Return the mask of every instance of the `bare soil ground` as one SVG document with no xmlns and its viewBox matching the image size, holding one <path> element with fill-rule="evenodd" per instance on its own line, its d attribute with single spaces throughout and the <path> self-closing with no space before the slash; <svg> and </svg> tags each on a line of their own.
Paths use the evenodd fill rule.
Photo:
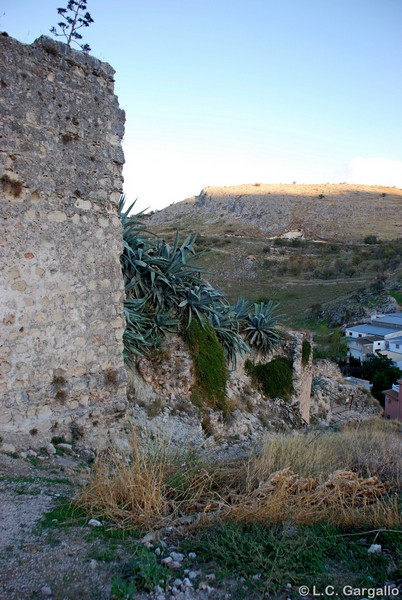
<svg viewBox="0 0 402 600">
<path fill-rule="evenodd" d="M 72 500 L 85 479 L 85 466 L 76 458 L 64 456 L 47 457 L 42 463 L 34 458 L 34 465 L 27 460 L 0 454 L 0 501 L 1 511 L 0 532 L 0 600 L 108 600 L 112 598 L 124 599 L 125 595 L 112 596 L 112 577 L 121 575 L 132 558 L 132 539 L 111 540 L 97 534 L 99 529 L 88 525 L 88 519 L 77 518 L 77 524 L 65 526 L 62 519 L 49 523 L 49 513 L 68 500 Z M 225 589 L 215 589 L 206 582 L 198 589 L 173 590 L 136 593 L 126 598 L 163 600 L 173 598 L 187 600 L 224 600 L 232 597 L 230 590 L 237 582 L 225 582 Z"/>
<path fill-rule="evenodd" d="M 75 487 L 74 480 L 78 462 L 66 457 L 56 457 L 40 468 L 31 464 L 25 460 L 0 455 L 0 501 L 2 509 L 2 518 L 0 524 L 0 598 L 10 600 L 21 600 L 49 598 L 56 600 L 97 600 L 110 598 L 110 582 L 113 569 L 113 563 L 91 562 L 91 554 L 94 548 L 94 542 L 85 540 L 91 528 L 81 526 L 65 528 L 49 529 L 41 525 L 44 515 L 59 504 L 61 498 L 73 498 Z"/>
</svg>

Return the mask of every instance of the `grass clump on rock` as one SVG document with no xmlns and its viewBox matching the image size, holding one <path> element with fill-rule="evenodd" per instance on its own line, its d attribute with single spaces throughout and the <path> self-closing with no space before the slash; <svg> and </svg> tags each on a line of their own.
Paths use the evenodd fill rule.
<svg viewBox="0 0 402 600">
<path fill-rule="evenodd" d="M 226 385 L 228 374 L 225 359 L 224 351 L 218 340 L 215 332 L 211 325 L 206 321 L 202 324 L 194 318 L 184 333 L 184 338 L 188 345 L 194 363 L 196 382 L 196 389 L 194 393 L 197 398 L 202 400 L 212 408 L 225 411 L 227 410 Z"/>
<path fill-rule="evenodd" d="M 278 397 L 288 401 L 293 392 L 292 373 L 292 365 L 289 359 L 282 357 L 278 357 L 267 363 L 260 363 L 254 364 L 248 359 L 245 364 L 246 370 L 256 385 L 260 386 L 264 393 L 271 398 Z"/>
<path fill-rule="evenodd" d="M 306 367 L 310 359 L 311 355 L 311 350 L 312 350 L 310 342 L 307 340 L 303 340 L 302 345 L 302 356 L 301 360 L 303 368 L 304 367 Z"/>
</svg>

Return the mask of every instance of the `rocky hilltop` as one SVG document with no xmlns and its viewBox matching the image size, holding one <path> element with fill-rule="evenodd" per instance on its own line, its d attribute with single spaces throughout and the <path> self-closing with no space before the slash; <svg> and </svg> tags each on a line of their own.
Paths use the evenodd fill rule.
<svg viewBox="0 0 402 600">
<path fill-rule="evenodd" d="M 291 231 L 298 231 L 305 237 L 311 239 L 359 241 L 367 235 L 375 235 L 383 239 L 394 239 L 402 236 L 402 189 L 377 186 L 368 186 L 344 184 L 313 184 L 309 185 L 287 184 L 248 184 L 237 186 L 204 188 L 198 196 L 173 204 L 149 217 L 150 223 L 157 226 L 175 224 L 179 221 L 184 225 L 201 226 L 216 223 L 220 221 L 235 222 L 250 226 L 267 236 L 280 236 Z"/>
</svg>

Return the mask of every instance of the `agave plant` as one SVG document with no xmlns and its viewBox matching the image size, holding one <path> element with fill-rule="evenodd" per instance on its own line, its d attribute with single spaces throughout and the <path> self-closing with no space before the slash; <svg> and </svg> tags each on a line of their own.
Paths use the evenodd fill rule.
<svg viewBox="0 0 402 600">
<path fill-rule="evenodd" d="M 265 353 L 271 349 L 273 345 L 279 342 L 281 338 L 278 328 L 278 321 L 279 315 L 275 314 L 277 307 L 272 301 L 256 303 L 253 306 L 253 311 L 248 314 L 244 322 L 243 331 L 246 339 L 250 346 L 255 348 L 262 353 Z"/>
<path fill-rule="evenodd" d="M 250 349 L 241 336 L 240 331 L 240 327 L 241 323 L 237 316 L 236 312 L 233 307 L 228 305 L 217 308 L 209 317 L 209 321 L 216 333 L 218 340 L 224 349 L 227 362 L 234 368 L 236 367 L 236 358 L 237 354 L 243 354 L 250 351 Z"/>
<path fill-rule="evenodd" d="M 248 316 L 252 309 L 252 304 L 241 297 L 241 298 L 238 299 L 233 307 L 233 310 L 235 314 L 237 319 L 240 321 L 245 321 L 248 317 Z"/>
<path fill-rule="evenodd" d="M 152 332 L 151 330 L 152 320 L 143 312 L 146 304 L 146 298 L 144 299 L 126 299 L 124 306 L 124 313 L 126 324 L 125 332 L 123 336 L 124 352 L 124 357 L 127 362 L 131 361 L 132 355 L 143 355 L 149 347 L 153 347 L 155 341 L 152 337 Z"/>
<path fill-rule="evenodd" d="M 225 302 L 224 298 L 221 292 L 215 289 L 207 282 L 204 282 L 198 285 L 189 286 L 185 291 L 185 298 L 179 303 L 178 307 L 185 310 L 187 317 L 187 326 L 190 325 L 193 316 L 196 316 L 202 325 L 204 316 L 208 317 L 214 314 L 218 305 Z"/>
<path fill-rule="evenodd" d="M 212 287 L 203 277 L 205 270 L 189 261 L 202 255 L 194 249 L 195 236 L 188 236 L 180 245 L 177 233 L 172 245 L 146 229 L 141 218 L 143 212 L 131 215 L 135 201 L 127 210 L 123 210 L 125 199 L 122 195 L 118 209 L 123 227 L 123 252 L 121 256 L 121 263 L 124 279 L 126 298 L 124 310 L 126 319 L 126 330 L 124 335 L 125 355 L 127 360 L 132 354 L 145 354 L 150 348 L 158 346 L 164 334 L 188 327 L 194 317 L 204 326 L 206 319 L 214 328 L 220 343 L 224 348 L 227 361 L 235 366 L 236 354 L 248 351 L 249 347 L 242 337 L 242 332 L 249 344 L 263 353 L 280 339 L 277 327 L 277 318 L 274 314 L 276 307 L 271 302 L 252 305 L 243 299 L 239 299 L 235 305 L 231 306 L 221 292 Z"/>
<path fill-rule="evenodd" d="M 159 344 L 162 336 L 168 332 L 179 331 L 181 321 L 190 322 L 194 315 L 201 321 L 203 314 L 209 314 L 213 309 L 213 305 L 221 300 L 223 296 L 202 279 L 203 269 L 190 263 L 188 259 L 199 255 L 194 248 L 195 236 L 188 236 L 180 245 L 177 233 L 172 245 L 145 229 L 140 218 L 142 213 L 129 215 L 135 204 L 134 202 L 127 210 L 123 210 L 124 196 L 120 199 L 118 211 L 123 225 L 123 250 L 121 261 L 126 294 L 125 311 L 127 326 L 124 338 L 126 358 L 131 353 L 140 354 Z"/>
</svg>

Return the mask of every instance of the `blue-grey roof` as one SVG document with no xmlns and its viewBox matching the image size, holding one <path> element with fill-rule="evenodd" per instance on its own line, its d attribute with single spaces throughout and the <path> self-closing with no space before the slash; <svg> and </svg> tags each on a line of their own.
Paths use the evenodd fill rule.
<svg viewBox="0 0 402 600">
<path fill-rule="evenodd" d="M 384 315 L 386 316 L 376 318 L 373 322 L 374 323 L 386 323 L 394 325 L 398 325 L 402 326 L 402 313 L 400 317 L 398 314 L 393 314 L 391 315 Z"/>
<path fill-rule="evenodd" d="M 402 336 L 397 336 L 399 337 L 390 338 L 389 341 L 391 343 L 402 343 Z"/>
<path fill-rule="evenodd" d="M 367 335 L 375 335 L 384 336 L 392 333 L 401 332 L 402 334 L 402 322 L 400 327 L 395 328 L 393 327 L 387 327 L 374 324 L 366 324 L 345 328 L 349 331 L 353 331 Z"/>
</svg>

